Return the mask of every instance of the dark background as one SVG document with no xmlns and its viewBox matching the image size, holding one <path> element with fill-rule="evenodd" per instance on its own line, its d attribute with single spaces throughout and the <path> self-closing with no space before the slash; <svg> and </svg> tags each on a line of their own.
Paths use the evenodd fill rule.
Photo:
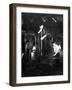
<svg viewBox="0 0 72 90">
<path fill-rule="evenodd" d="M 63 51 L 63 15 L 53 14 L 45 14 L 29 13 L 22 13 L 22 25 L 21 23 L 22 27 L 22 53 L 24 53 L 24 51 L 25 45 L 23 39 L 24 39 L 24 35 L 25 31 L 27 33 L 33 33 L 37 34 L 37 32 L 38 32 L 40 28 L 39 29 L 40 25 L 44 24 L 42 25 L 44 25 L 44 29 L 49 33 L 51 34 L 53 38 L 53 42 L 60 43 L 61 43 L 61 47 Z M 42 56 L 38 55 L 34 61 L 30 60 L 30 59 L 30 56 L 28 55 L 24 55 L 22 58 L 22 71 L 21 73 L 22 77 L 31 76 L 43 76 L 48 75 L 46 76 L 51 75 L 62 75 L 63 73 L 63 58 L 59 56 L 61 55 L 57 54 L 56 57 L 52 57 L 54 56 L 50 57 L 49 58 L 49 54 L 48 56 Z M 25 58 L 28 57 L 29 57 L 27 59 Z M 29 60 L 26 60 L 28 59 L 29 59 Z M 51 53 L 50 55 L 51 56 Z"/>
<path fill-rule="evenodd" d="M 30 14 L 26 13 L 22 13 L 22 30 L 25 31 L 23 30 L 29 31 L 38 32 L 39 28 L 39 27 L 42 23 L 45 27 L 46 28 L 47 28 L 49 32 L 50 30 L 50 32 L 54 38 L 58 37 L 62 37 L 63 35 L 62 36 L 63 32 L 63 15 L 58 14 L 60 15 L 56 14 L 58 15 L 54 14 L 43 14 L 29 13 Z M 55 24 L 55 21 L 51 18 L 55 18 L 56 22 Z"/>
</svg>

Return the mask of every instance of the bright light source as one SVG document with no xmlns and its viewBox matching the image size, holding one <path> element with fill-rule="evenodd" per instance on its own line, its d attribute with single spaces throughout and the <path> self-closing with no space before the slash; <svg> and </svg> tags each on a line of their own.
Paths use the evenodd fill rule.
<svg viewBox="0 0 72 90">
<path fill-rule="evenodd" d="M 56 56 L 57 53 L 60 53 L 61 49 L 61 45 L 57 45 L 56 43 L 53 43 L 54 55 L 52 56 Z"/>
<path fill-rule="evenodd" d="M 43 29 L 43 25 L 42 26 L 41 24 L 40 29 Z"/>
<path fill-rule="evenodd" d="M 34 52 L 31 52 L 31 59 L 34 60 L 34 54 L 35 56 Z"/>
<path fill-rule="evenodd" d="M 31 56 L 34 57 L 34 52 L 31 52 Z"/>
<path fill-rule="evenodd" d="M 42 24 L 40 27 L 40 31 L 39 29 L 38 34 L 41 32 L 42 32 L 43 26 Z"/>
<path fill-rule="evenodd" d="M 32 50 L 36 50 L 36 46 L 33 46 Z"/>
</svg>

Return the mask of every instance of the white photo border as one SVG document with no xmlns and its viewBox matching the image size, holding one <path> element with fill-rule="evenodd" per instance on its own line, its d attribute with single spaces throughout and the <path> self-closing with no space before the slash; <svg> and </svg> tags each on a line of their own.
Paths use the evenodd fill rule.
<svg viewBox="0 0 72 90">
<path fill-rule="evenodd" d="M 43 8 L 29 7 L 16 7 L 16 81 L 17 85 L 19 83 L 36 83 L 40 82 L 38 83 L 43 82 L 49 82 L 64 81 L 68 81 L 68 10 L 64 9 L 57 9 L 47 8 Z M 21 13 L 24 13 L 22 12 L 27 13 L 39 13 L 43 14 L 41 13 L 46 14 L 63 14 L 63 75 L 50 76 L 46 76 L 32 77 L 21 77 Z"/>
</svg>

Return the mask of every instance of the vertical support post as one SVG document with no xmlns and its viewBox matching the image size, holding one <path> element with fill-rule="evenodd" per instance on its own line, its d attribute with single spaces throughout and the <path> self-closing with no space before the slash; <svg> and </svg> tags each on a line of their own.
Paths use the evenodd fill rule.
<svg viewBox="0 0 72 90">
<path fill-rule="evenodd" d="M 41 57 L 42 55 L 42 40 L 40 38 L 41 42 Z M 41 33 L 41 38 L 42 36 L 42 31 Z"/>
<path fill-rule="evenodd" d="M 35 47 L 36 45 L 36 35 L 35 37 Z"/>
<path fill-rule="evenodd" d="M 40 42 L 41 42 L 40 47 L 41 51 L 40 49 L 41 53 L 41 57 L 42 55 L 42 43 L 41 36 L 42 38 L 42 33 L 43 25 L 41 25 L 40 27 L 40 31 L 39 29 L 38 34 L 41 33 L 40 37 L 41 35 L 40 39 L 41 41 Z"/>
</svg>

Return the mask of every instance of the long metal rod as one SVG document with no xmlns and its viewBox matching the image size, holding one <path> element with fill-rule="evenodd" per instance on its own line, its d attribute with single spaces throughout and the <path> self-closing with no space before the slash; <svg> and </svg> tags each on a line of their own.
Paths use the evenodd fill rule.
<svg viewBox="0 0 72 90">
<path fill-rule="evenodd" d="M 40 38 L 41 42 L 41 57 L 42 55 L 42 41 Z M 42 31 L 41 33 L 41 37 L 42 39 Z"/>
</svg>

